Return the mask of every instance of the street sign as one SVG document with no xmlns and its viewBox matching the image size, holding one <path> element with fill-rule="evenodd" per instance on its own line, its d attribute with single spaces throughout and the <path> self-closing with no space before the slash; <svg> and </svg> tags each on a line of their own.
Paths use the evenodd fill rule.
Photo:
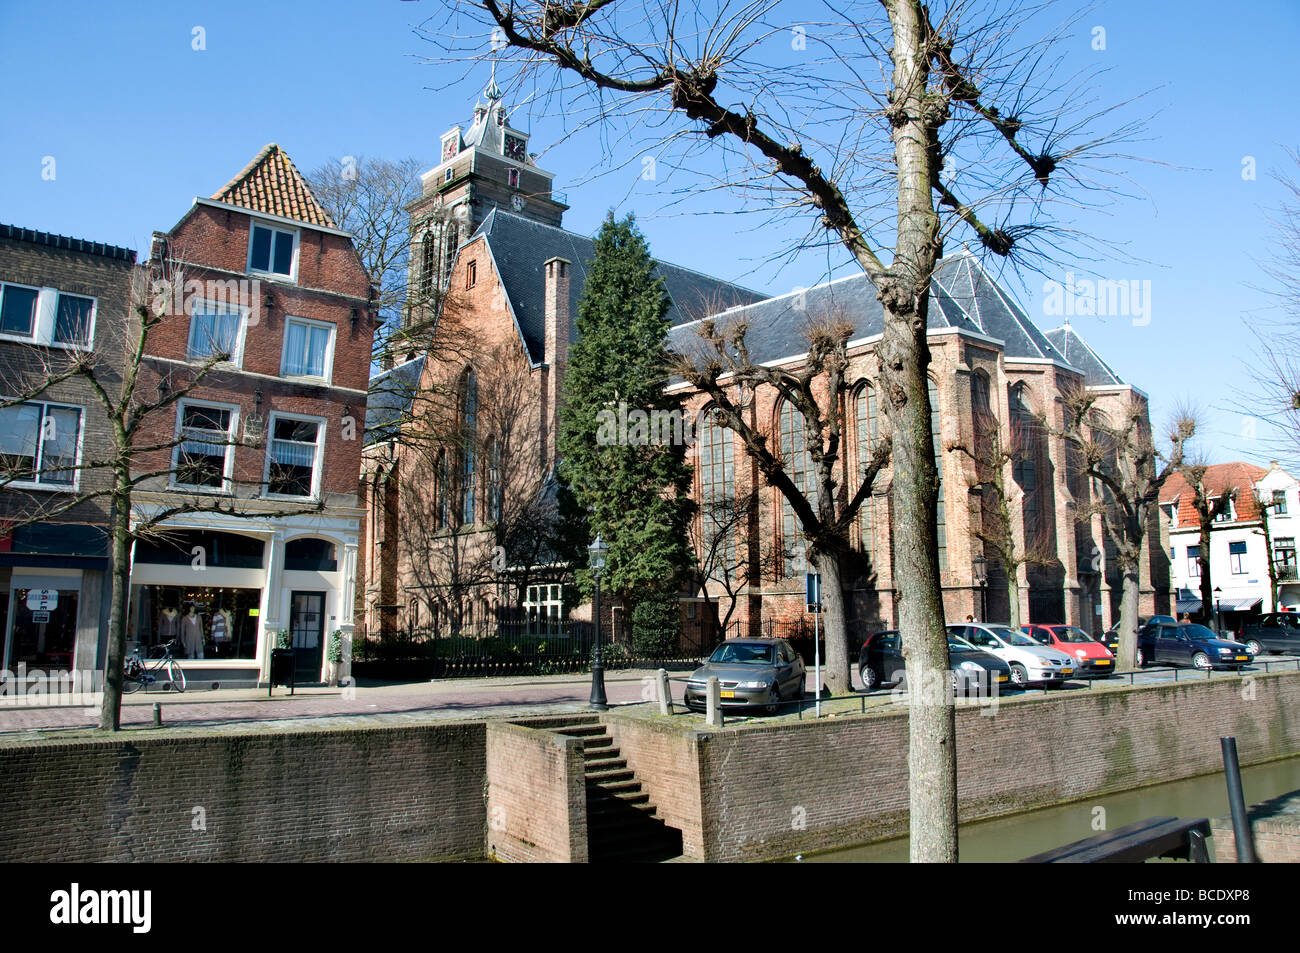
<svg viewBox="0 0 1300 953">
<path fill-rule="evenodd" d="M 32 611 L 50 611 L 56 609 L 58 604 L 58 589 L 32 589 L 27 592 L 26 602 L 27 608 Z"/>
<path fill-rule="evenodd" d="M 806 587 L 806 597 L 807 611 L 811 613 L 817 613 L 821 611 L 821 581 L 820 574 L 810 572 L 805 575 Z"/>
</svg>

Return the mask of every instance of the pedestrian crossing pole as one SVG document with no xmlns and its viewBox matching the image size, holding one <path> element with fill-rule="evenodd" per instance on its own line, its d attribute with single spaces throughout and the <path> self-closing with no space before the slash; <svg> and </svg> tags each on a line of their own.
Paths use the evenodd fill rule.
<svg viewBox="0 0 1300 953">
<path fill-rule="evenodd" d="M 820 718 L 820 706 L 822 691 L 822 683 L 820 667 L 820 644 L 819 617 L 821 610 L 821 580 L 820 573 L 806 572 L 806 599 L 807 611 L 814 615 L 814 657 L 815 679 L 815 717 Z"/>
</svg>

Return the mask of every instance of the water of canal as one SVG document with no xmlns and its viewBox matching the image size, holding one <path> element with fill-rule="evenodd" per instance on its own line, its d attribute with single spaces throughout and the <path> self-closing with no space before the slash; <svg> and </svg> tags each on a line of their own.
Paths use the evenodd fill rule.
<svg viewBox="0 0 1300 953">
<path fill-rule="evenodd" d="M 1096 808 L 1105 808 L 1105 829 L 1114 829 L 1153 816 L 1172 816 L 1184 818 L 1226 816 L 1229 812 L 1224 774 L 1220 773 L 1159 785 L 996 819 L 964 824 L 959 828 L 959 849 L 962 862 L 1010 862 L 1097 834 L 1093 826 Z M 1300 757 L 1296 757 L 1242 769 L 1244 796 L 1248 806 L 1300 788 Z M 803 862 L 908 862 L 908 838 L 902 838 L 863 846 L 841 849 L 802 858 Z"/>
</svg>

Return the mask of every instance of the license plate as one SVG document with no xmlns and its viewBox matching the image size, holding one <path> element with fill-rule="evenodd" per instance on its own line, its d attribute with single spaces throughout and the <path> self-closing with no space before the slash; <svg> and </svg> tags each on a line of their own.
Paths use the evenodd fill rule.
<svg viewBox="0 0 1300 953">
<path fill-rule="evenodd" d="M 1072 675 L 1074 673 L 1074 669 L 1068 668 L 1062 670 L 1062 675 L 1067 677 Z"/>
<path fill-rule="evenodd" d="M 1104 660 L 1097 660 L 1094 665 L 1101 666 L 1105 666 L 1111 664 L 1111 660 L 1107 660 L 1103 659 Z"/>
<path fill-rule="evenodd" d="M 720 691 L 720 697 L 726 699 L 735 699 L 735 691 Z"/>
<path fill-rule="evenodd" d="M 1237 661 L 1248 661 L 1249 657 L 1245 655 L 1239 655 L 1235 657 Z"/>
<path fill-rule="evenodd" d="M 995 680 L 999 683 L 1005 682 L 1008 680 L 1008 676 L 1004 674 L 998 674 Z"/>
</svg>

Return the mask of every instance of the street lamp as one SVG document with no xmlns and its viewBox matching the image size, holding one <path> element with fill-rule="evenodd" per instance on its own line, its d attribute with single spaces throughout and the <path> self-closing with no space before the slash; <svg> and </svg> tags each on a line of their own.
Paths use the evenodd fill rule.
<svg viewBox="0 0 1300 953">
<path fill-rule="evenodd" d="M 592 684 L 589 702 L 590 708 L 599 711 L 607 710 L 608 706 L 604 683 L 604 665 L 601 653 L 600 578 L 605 568 L 608 549 L 598 533 L 596 540 L 588 547 L 589 561 L 589 568 L 595 584 L 593 604 L 593 616 L 595 627 L 594 651 L 592 666 Z"/>
<path fill-rule="evenodd" d="M 1221 588 L 1217 586 L 1214 588 L 1215 606 L 1216 634 L 1221 634 L 1222 625 L 1220 605 L 1221 595 Z"/>
<path fill-rule="evenodd" d="M 973 559 L 975 579 L 980 588 L 980 622 L 984 621 L 987 614 L 986 605 L 987 561 L 982 553 Z"/>
</svg>

